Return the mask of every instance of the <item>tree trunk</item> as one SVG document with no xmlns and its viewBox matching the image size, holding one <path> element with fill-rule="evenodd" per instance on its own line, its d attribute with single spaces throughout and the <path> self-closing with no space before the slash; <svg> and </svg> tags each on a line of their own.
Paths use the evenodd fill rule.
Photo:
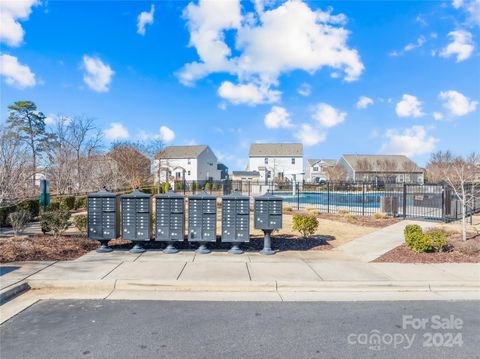
<svg viewBox="0 0 480 359">
<path fill-rule="evenodd" d="M 462 203 L 462 237 L 463 241 L 466 241 L 467 239 L 467 230 L 466 215 L 466 211 L 467 207 L 464 201 Z"/>
</svg>

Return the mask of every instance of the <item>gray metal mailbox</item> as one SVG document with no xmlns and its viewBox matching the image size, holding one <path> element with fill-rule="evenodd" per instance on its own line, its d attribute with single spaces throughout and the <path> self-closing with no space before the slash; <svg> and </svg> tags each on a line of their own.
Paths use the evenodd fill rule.
<svg viewBox="0 0 480 359">
<path fill-rule="evenodd" d="M 178 252 L 174 245 L 174 241 L 183 241 L 185 229 L 184 218 L 185 212 L 184 197 L 170 190 L 168 193 L 155 196 L 155 241 L 167 241 L 168 244 L 164 251 L 166 253 L 174 253 Z"/>
<path fill-rule="evenodd" d="M 137 188 L 135 191 L 121 196 L 121 207 L 122 229 L 122 238 L 126 240 L 131 240 L 135 242 L 134 247 L 129 251 L 133 253 L 141 253 L 145 251 L 142 244 L 143 241 L 149 241 L 151 236 L 150 231 L 150 201 L 151 195 L 140 191 Z"/>
<path fill-rule="evenodd" d="M 240 254 L 244 252 L 239 247 L 239 243 L 245 242 L 249 242 L 250 238 L 249 223 L 250 225 L 250 200 L 248 196 L 244 196 L 237 192 L 222 197 L 222 236 L 221 238 L 222 242 L 228 242 L 232 243 L 232 247 L 228 252 L 235 254 Z"/>
<path fill-rule="evenodd" d="M 195 195 L 188 197 L 188 240 L 193 241 L 200 242 L 200 245 L 196 252 L 199 253 L 209 253 L 210 251 L 207 247 L 206 242 L 216 242 L 216 197 L 202 191 Z"/>
<path fill-rule="evenodd" d="M 118 217 L 118 204 L 117 197 L 114 193 L 107 191 L 105 188 L 97 192 L 91 193 L 87 195 L 87 224 L 88 238 L 100 241 L 101 245 L 97 250 L 97 252 L 109 252 L 113 250 L 108 247 L 108 241 L 118 237 L 119 222 Z"/>
<path fill-rule="evenodd" d="M 264 247 L 261 253 L 267 255 L 274 254 L 271 248 L 271 242 L 270 235 L 273 230 L 282 228 L 282 198 L 275 196 L 269 192 L 261 196 L 255 197 L 254 206 L 254 228 L 262 230 L 264 233 Z"/>
</svg>

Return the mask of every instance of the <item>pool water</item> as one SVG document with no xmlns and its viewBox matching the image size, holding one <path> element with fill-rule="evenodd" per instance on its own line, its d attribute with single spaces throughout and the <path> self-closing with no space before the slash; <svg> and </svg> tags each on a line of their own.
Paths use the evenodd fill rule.
<svg viewBox="0 0 480 359">
<path fill-rule="evenodd" d="M 341 206 L 356 206 L 360 207 L 364 206 L 368 208 L 380 208 L 380 198 L 385 196 L 385 193 L 364 193 L 360 192 L 358 193 L 354 192 L 350 193 L 332 192 L 302 192 L 299 196 L 292 196 L 292 192 L 274 192 L 275 195 L 282 197 L 285 203 L 297 203 L 298 200 L 301 204 Z M 390 196 L 394 194 L 387 194 Z"/>
</svg>

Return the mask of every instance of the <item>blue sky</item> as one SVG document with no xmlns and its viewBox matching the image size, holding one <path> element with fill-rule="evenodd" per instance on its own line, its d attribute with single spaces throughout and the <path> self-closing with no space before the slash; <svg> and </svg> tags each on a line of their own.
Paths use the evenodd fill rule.
<svg viewBox="0 0 480 359">
<path fill-rule="evenodd" d="M 191 2 L 173 1 L 26 1 L 6 2 L 2 0 L 2 26 L 0 30 L 1 122 L 8 116 L 7 106 L 17 100 L 32 100 L 53 122 L 58 114 L 70 116 L 83 115 L 94 117 L 105 132 L 106 140 L 160 138 L 167 144 L 208 144 L 231 169 L 243 169 L 247 161 L 249 144 L 253 142 L 304 142 L 306 158 L 337 158 L 344 153 L 404 153 L 424 165 L 432 150 L 449 149 L 461 155 L 480 149 L 480 65 L 479 58 L 480 0 L 428 1 L 306 1 Z"/>
</svg>

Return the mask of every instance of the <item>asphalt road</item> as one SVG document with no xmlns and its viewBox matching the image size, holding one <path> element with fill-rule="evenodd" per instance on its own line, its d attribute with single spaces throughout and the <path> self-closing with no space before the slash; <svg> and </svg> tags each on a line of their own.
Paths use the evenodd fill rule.
<svg viewBox="0 0 480 359">
<path fill-rule="evenodd" d="M 443 357 L 476 358 L 480 357 L 480 302 L 387 302 L 339 303 L 219 302 L 106 301 L 62 300 L 41 302 L 29 308 L 0 326 L 0 355 L 1 359 L 40 358 L 227 358 L 360 358 L 374 357 L 389 358 L 439 358 Z"/>
</svg>

